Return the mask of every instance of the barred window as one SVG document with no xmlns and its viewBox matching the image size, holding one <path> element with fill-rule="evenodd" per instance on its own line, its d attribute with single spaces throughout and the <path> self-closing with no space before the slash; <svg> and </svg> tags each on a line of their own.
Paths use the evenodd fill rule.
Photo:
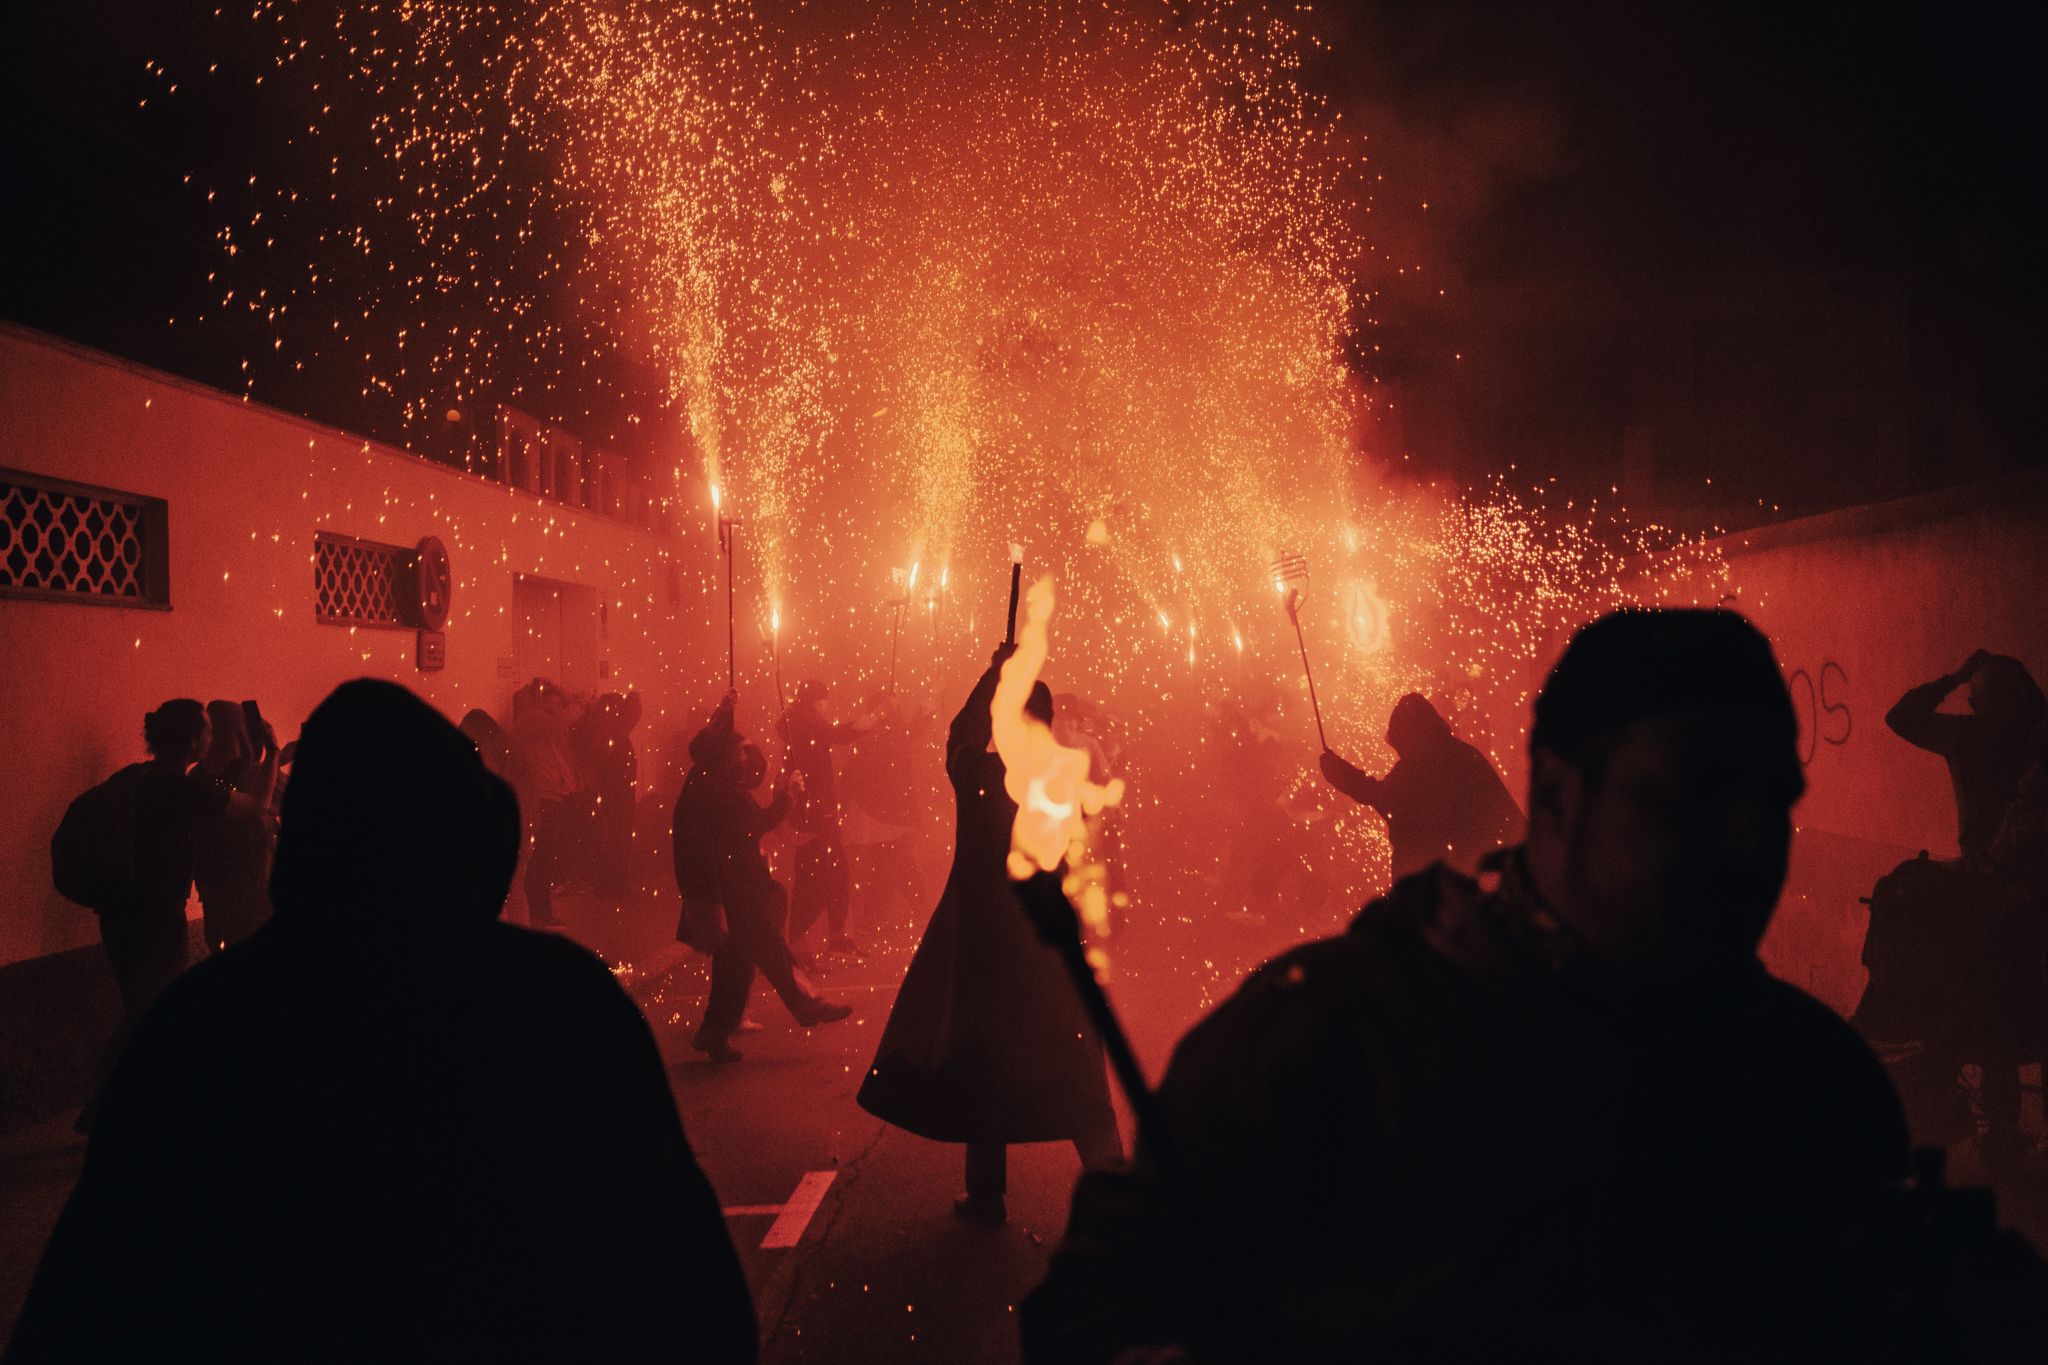
<svg viewBox="0 0 2048 1365">
<path fill-rule="evenodd" d="M 168 512 L 165 500 L 0 469 L 0 596 L 160 609 L 169 607 Z"/>
<path fill-rule="evenodd" d="M 415 586 L 417 551 L 413 548 L 361 540 L 321 531 L 315 539 L 315 596 L 317 620 L 324 623 L 416 628 L 419 624 Z"/>
</svg>

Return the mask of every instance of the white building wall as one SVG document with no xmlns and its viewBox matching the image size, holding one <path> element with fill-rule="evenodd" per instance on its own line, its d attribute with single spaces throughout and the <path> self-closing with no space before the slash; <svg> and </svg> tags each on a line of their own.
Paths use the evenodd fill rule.
<svg viewBox="0 0 2048 1365">
<path fill-rule="evenodd" d="M 120 765 L 142 757 L 141 717 L 168 696 L 256 698 L 287 741 L 305 714 L 337 683 L 358 675 L 390 678 L 413 688 L 453 719 L 475 705 L 505 717 L 518 677 L 514 580 L 523 573 L 593 589 L 604 610 L 598 645 L 607 690 L 641 690 L 648 706 L 639 736 L 645 785 L 660 781 L 676 742 L 724 688 L 723 591 L 708 506 L 666 538 L 22 329 L 0 326 L 0 404 L 8 432 L 0 467 L 168 500 L 170 611 L 0 597 L 0 747 L 7 791 L 0 823 L 0 964 L 96 941 L 92 914 L 61 899 L 50 886 L 47 841 L 69 799 Z M 313 553 L 317 530 L 408 546 L 431 534 L 448 545 L 455 578 L 444 671 L 417 671 L 413 630 L 324 625 L 315 620 Z"/>
</svg>

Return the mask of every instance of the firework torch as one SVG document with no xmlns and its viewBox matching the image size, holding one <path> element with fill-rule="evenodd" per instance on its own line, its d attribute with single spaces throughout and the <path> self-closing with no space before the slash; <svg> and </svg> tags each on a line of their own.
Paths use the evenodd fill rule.
<svg viewBox="0 0 2048 1365">
<path fill-rule="evenodd" d="M 905 613 L 910 602 L 915 570 L 914 564 L 912 570 L 908 572 L 900 568 L 891 569 L 891 582 L 898 590 L 898 595 L 890 601 L 892 611 L 891 658 L 889 692 L 893 696 L 896 691 L 900 640 Z"/>
<path fill-rule="evenodd" d="M 769 642 L 773 675 L 778 699 L 778 704 L 784 732 L 787 733 L 787 706 L 779 664 L 779 632 L 780 618 L 779 607 L 771 606 Z"/>
<path fill-rule="evenodd" d="M 1285 594 L 1285 607 L 1295 631 L 1320 742 L 1324 751 L 1329 751 L 1299 616 L 1302 588 L 1309 581 L 1306 557 L 1298 553 L 1287 553 L 1273 563 L 1272 570 L 1276 587 Z"/>
<path fill-rule="evenodd" d="M 1158 1098 L 1149 1085 L 1114 1008 L 1090 964 L 1081 937 L 1078 913 L 1064 894 L 1059 874 L 1040 870 L 1015 885 L 1017 895 L 1040 938 L 1059 956 L 1091 1021 L 1101 1037 L 1112 1068 L 1136 1118 L 1140 1141 L 1179 1190 L 1191 1190 L 1166 1125 Z"/>
<path fill-rule="evenodd" d="M 1018 641 L 1018 583 L 1024 582 L 1024 559 L 1017 557 L 1010 562 L 1010 624 L 1004 627 L 1004 645 L 1016 645 Z"/>
<path fill-rule="evenodd" d="M 719 542 L 727 560 L 728 614 L 728 688 L 736 691 L 736 658 L 734 616 L 734 553 L 738 521 L 722 513 L 722 497 L 720 487 L 715 482 L 711 488 L 718 529 Z"/>
<path fill-rule="evenodd" d="M 1062 746 L 1048 727 L 1024 709 L 1046 659 L 1053 594 L 1049 577 L 1031 589 L 1021 639 L 1016 637 L 1014 612 L 1011 633 L 1016 649 L 1005 661 L 990 706 L 992 738 L 1003 765 L 1004 789 L 1017 806 L 1006 865 L 1020 901 L 1041 939 L 1058 955 L 1103 1043 L 1112 1067 L 1136 1114 L 1142 1142 L 1172 1179 L 1178 1182 L 1182 1171 L 1156 1100 L 1083 945 L 1079 917 L 1062 886 L 1062 872 L 1085 859 L 1086 818 L 1122 801 L 1122 780 L 1099 784 L 1091 780 L 1089 751 Z"/>
</svg>

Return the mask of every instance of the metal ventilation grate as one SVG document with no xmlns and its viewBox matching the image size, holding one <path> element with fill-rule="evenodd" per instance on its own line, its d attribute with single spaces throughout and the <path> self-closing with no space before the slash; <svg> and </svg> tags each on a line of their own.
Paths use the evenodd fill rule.
<svg viewBox="0 0 2048 1365">
<path fill-rule="evenodd" d="M 416 549 L 365 541 L 323 532 L 316 534 L 315 553 L 316 618 L 323 623 L 413 628 L 418 626 L 414 589 Z"/>
<path fill-rule="evenodd" d="M 168 606 L 168 506 L 161 500 L 0 469 L 0 595 L 158 608 Z"/>
</svg>

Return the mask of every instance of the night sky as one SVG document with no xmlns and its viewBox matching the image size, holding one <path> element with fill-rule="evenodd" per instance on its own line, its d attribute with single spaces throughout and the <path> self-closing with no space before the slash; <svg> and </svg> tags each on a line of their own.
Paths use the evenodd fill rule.
<svg viewBox="0 0 2048 1365">
<path fill-rule="evenodd" d="M 1643 499 L 1691 524 L 1753 522 L 2039 466 L 2047 434 L 2038 378 L 2043 363 L 2041 107 L 2016 12 L 1886 4 L 1663 6 L 1440 2 L 1324 5 L 1301 19 L 1322 40 L 1305 80 L 1371 136 L 1371 238 L 1385 259 L 1360 261 L 1352 367 L 1400 397 L 1375 454 L 1468 483 L 1506 466 L 1591 492 L 1629 481 Z M 4 77 L 10 108 L 5 173 L 13 249 L 0 315 L 335 424 L 405 441 L 398 397 L 365 392 L 362 372 L 338 355 L 296 370 L 322 320 L 305 315 L 281 334 L 217 307 L 224 286 L 253 292 L 275 265 L 223 253 L 216 235 L 253 173 L 265 183 L 320 183 L 289 96 L 253 84 L 277 44 L 244 16 L 140 0 L 16 5 Z M 617 354 L 599 385 L 528 400 L 542 415 L 630 449 L 654 379 Z M 332 259 L 331 308 L 378 287 L 374 261 Z M 460 326 L 466 301 L 450 297 L 445 320 Z"/>
</svg>

